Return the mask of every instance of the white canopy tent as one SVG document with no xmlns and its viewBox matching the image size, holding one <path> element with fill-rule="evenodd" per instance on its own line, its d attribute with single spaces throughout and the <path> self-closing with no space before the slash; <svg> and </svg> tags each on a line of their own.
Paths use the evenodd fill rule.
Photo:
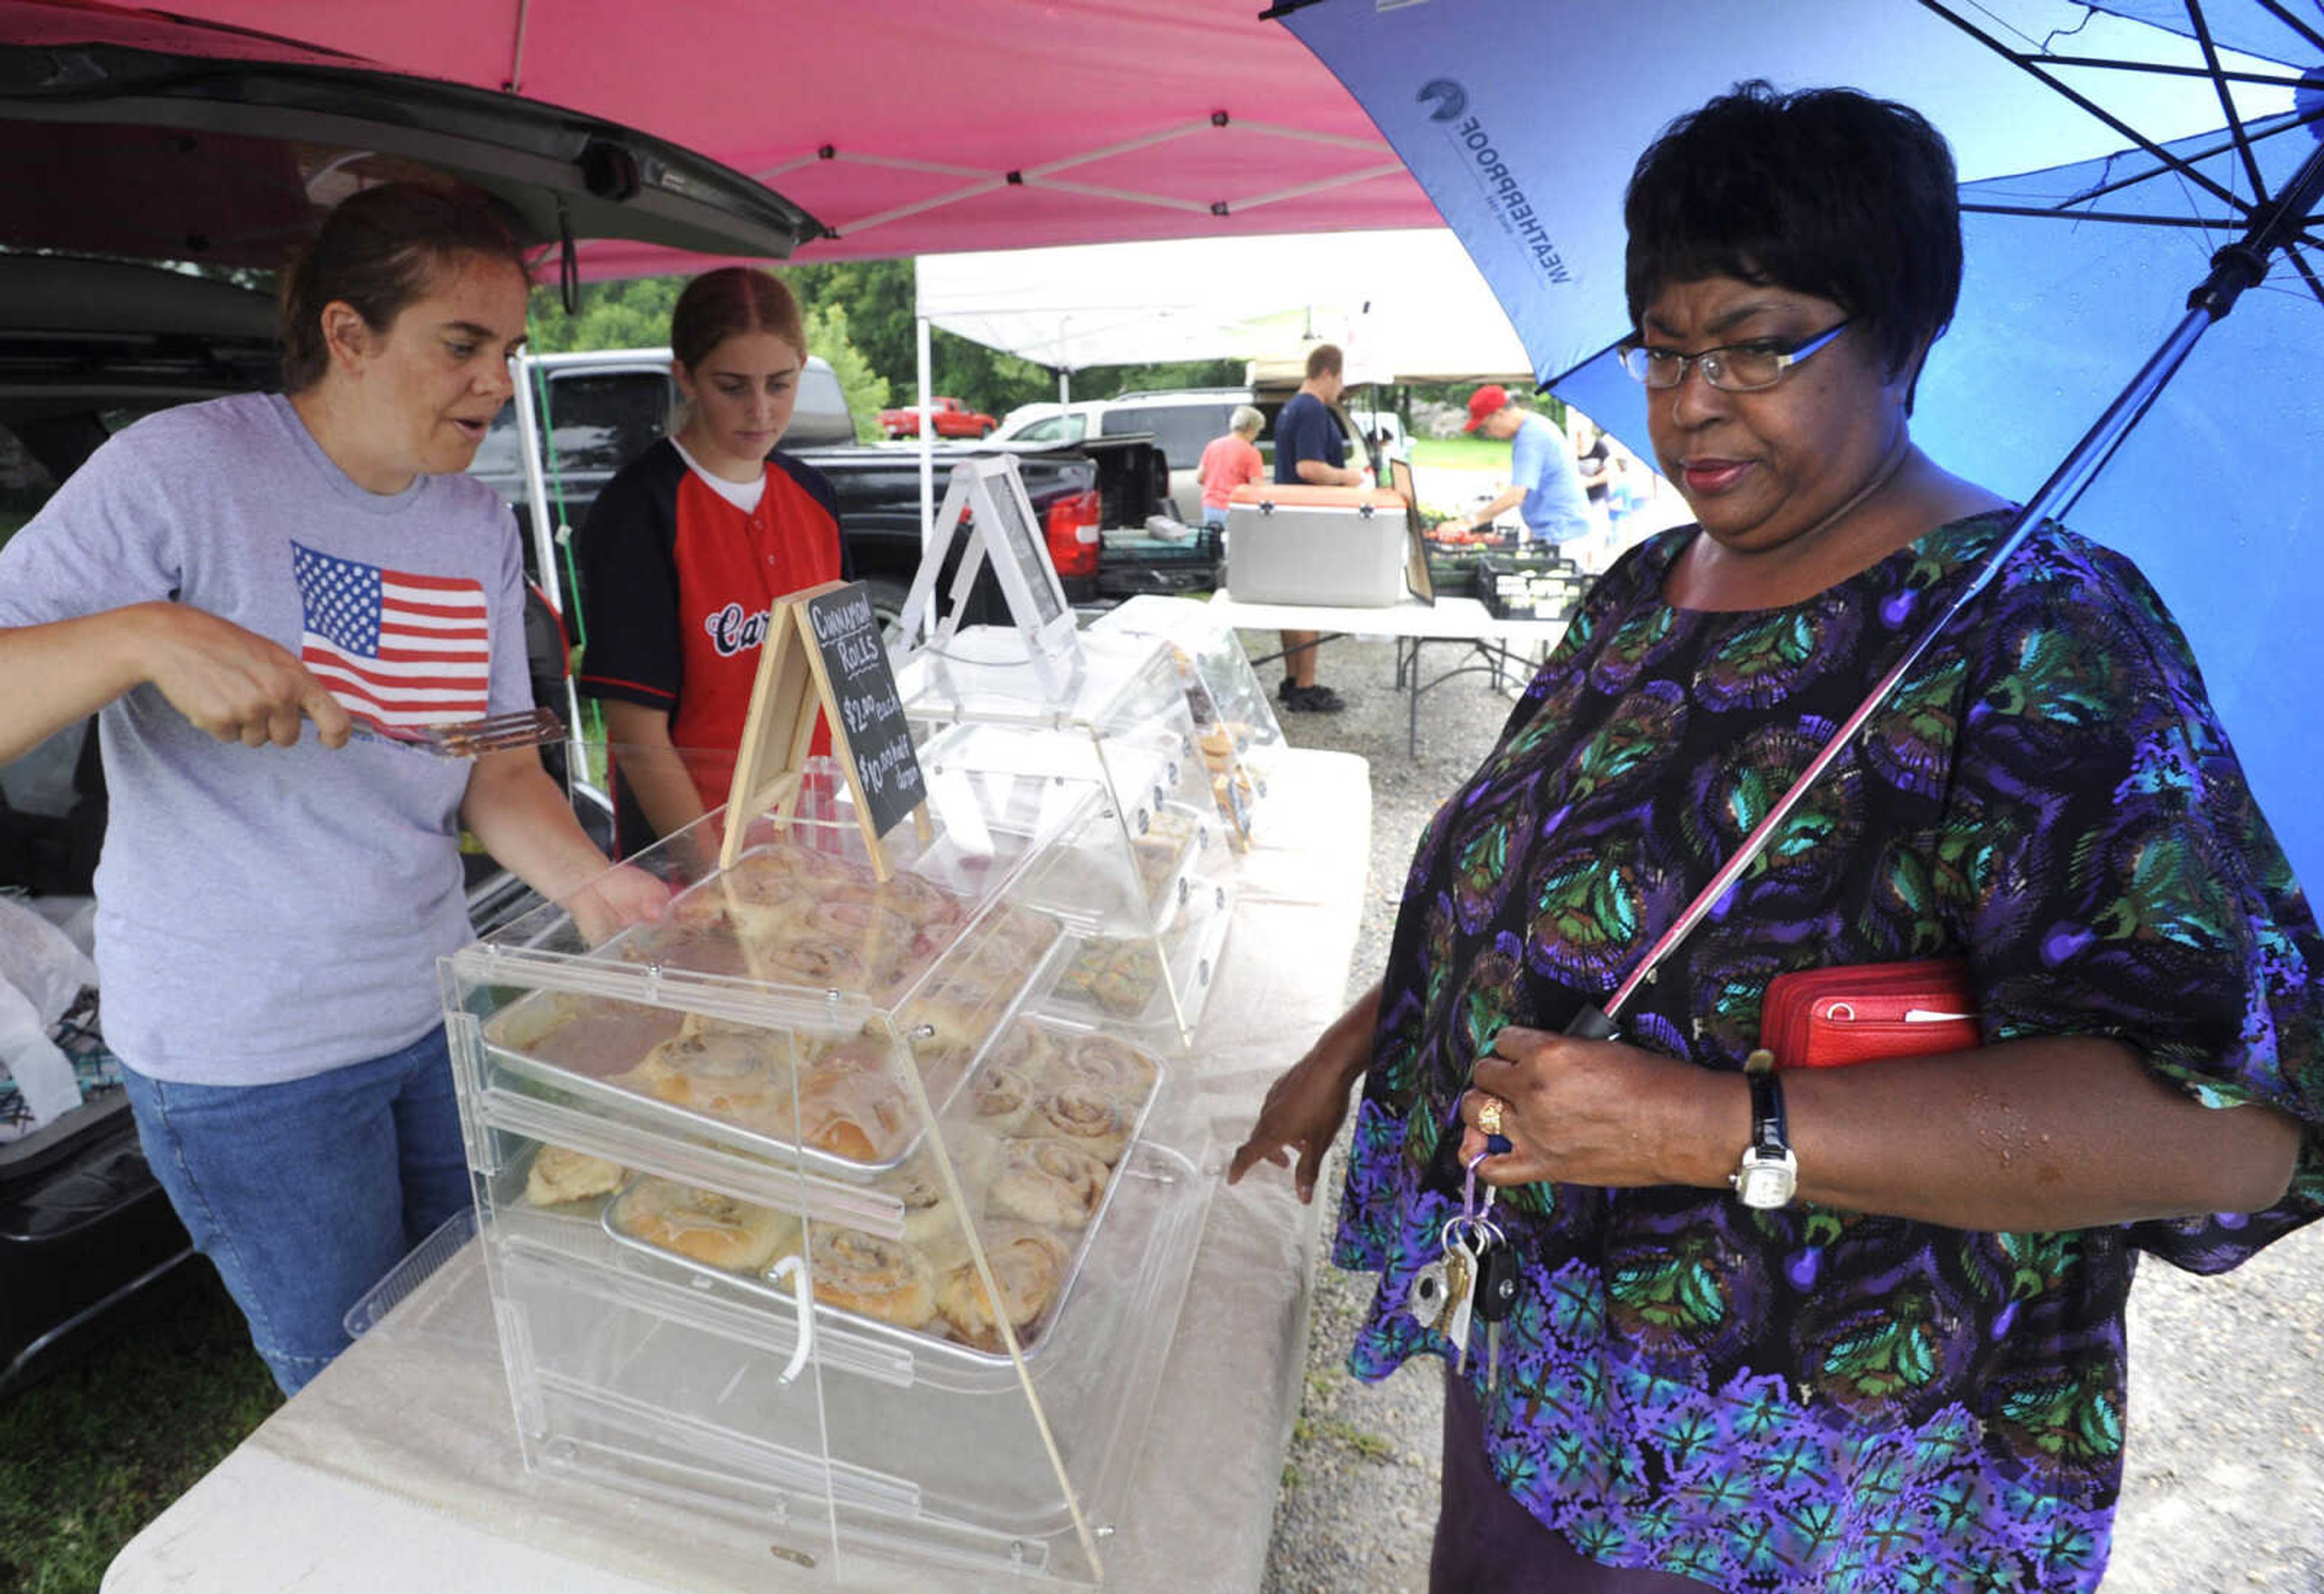
<svg viewBox="0 0 2324 1594">
<path fill-rule="evenodd" d="M 1323 235 L 1222 237 L 920 256 L 918 264 L 918 312 L 923 320 L 962 337 L 1067 373 L 1093 366 L 1219 357 L 1274 361 L 1301 358 L 1314 342 L 1333 341 L 1344 349 L 1350 383 L 1499 379 L 1530 385 L 1532 368 L 1515 330 L 1451 231 L 1437 228 Z"/>
</svg>

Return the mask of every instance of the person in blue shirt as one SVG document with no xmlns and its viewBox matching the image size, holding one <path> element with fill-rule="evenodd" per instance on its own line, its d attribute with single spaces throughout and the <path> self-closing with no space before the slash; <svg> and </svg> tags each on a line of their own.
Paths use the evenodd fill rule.
<svg viewBox="0 0 2324 1594">
<path fill-rule="evenodd" d="M 1343 428 L 1333 409 L 1343 385 L 1343 357 L 1338 347 L 1326 342 L 1309 352 L 1303 385 L 1277 417 L 1273 477 L 1277 484 L 1362 487 L 1369 480 L 1363 469 L 1347 465 Z M 1338 712 L 1344 705 L 1338 693 L 1315 682 L 1319 633 L 1286 630 L 1280 633 L 1285 652 L 1286 674 L 1278 694 L 1285 706 L 1296 711 Z"/>
<path fill-rule="evenodd" d="M 1584 540 L 1597 529 L 1572 451 L 1559 430 L 1547 419 L 1516 403 L 1503 386 L 1490 384 L 1478 388 L 1470 403 L 1471 418 L 1465 429 L 1513 445 L 1510 486 L 1467 522 L 1453 522 L 1445 529 L 1460 531 L 1491 523 L 1499 514 L 1517 507 L 1529 542 L 1562 545 Z"/>
</svg>

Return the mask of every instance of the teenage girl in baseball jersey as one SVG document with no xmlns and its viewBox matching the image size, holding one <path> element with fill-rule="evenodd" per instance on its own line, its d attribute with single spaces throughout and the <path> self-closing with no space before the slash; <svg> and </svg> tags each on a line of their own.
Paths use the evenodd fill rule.
<svg viewBox="0 0 2324 1594">
<path fill-rule="evenodd" d="M 849 575 L 833 491 L 821 474 L 776 449 L 789 422 L 807 355 L 799 310 L 788 289 L 764 270 L 730 266 L 695 279 L 679 298 L 671 320 L 672 373 L 685 402 L 679 426 L 615 475 L 590 509 L 578 546 L 586 648 L 580 689 L 601 700 L 613 755 L 618 847 L 629 853 L 724 802 L 772 605 L 790 592 Z"/>
</svg>

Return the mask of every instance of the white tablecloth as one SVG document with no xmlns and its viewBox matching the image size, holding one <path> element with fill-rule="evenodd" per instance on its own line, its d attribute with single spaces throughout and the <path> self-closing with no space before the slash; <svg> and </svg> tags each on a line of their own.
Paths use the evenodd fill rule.
<svg viewBox="0 0 2324 1594">
<path fill-rule="evenodd" d="M 571 1478 L 534 1477 L 522 1469 L 479 1257 L 469 1246 L 124 1548 L 104 1579 L 108 1594 L 166 1589 L 252 1594 L 273 1591 L 612 1594 L 807 1587 L 808 1580 L 770 1555 L 767 1540 L 723 1519 Z M 1216 1191 L 1139 1468 L 1132 1508 L 1103 1548 L 1110 1589 L 1255 1589 L 1261 1580 L 1281 1467 L 1300 1401 L 1320 1208 L 1299 1207 L 1281 1173 L 1264 1167 L 1239 1187 Z M 1300 822 L 1269 826 L 1249 857 L 1221 973 L 1197 1034 L 1195 1056 L 1213 1112 L 1215 1163 L 1242 1137 L 1269 1082 L 1340 1010 L 1369 876 L 1370 792 L 1365 763 L 1349 755 L 1286 750 L 1271 798 Z M 977 1579 L 850 1559 L 851 1587 L 920 1590 L 983 1589 Z"/>
<path fill-rule="evenodd" d="M 1352 607 L 1244 602 L 1223 591 L 1214 594 L 1206 607 L 1218 617 L 1238 629 L 1314 631 L 1377 637 L 1498 643 L 1517 653 L 1544 644 L 1554 645 L 1565 630 L 1565 621 L 1493 616 L 1479 598 L 1443 596 L 1432 606 L 1408 595 L 1397 605 L 1385 607 Z"/>
</svg>

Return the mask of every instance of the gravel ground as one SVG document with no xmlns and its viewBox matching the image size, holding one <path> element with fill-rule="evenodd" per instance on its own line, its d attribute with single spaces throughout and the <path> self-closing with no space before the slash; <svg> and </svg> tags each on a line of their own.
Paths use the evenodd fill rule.
<svg viewBox="0 0 2324 1594">
<path fill-rule="evenodd" d="M 2264 1589 L 2287 1594 L 2324 1594 L 2324 1224 L 2285 1239 L 2233 1274 L 2206 1281 L 2151 1263 L 2133 1291 L 2130 1456 L 2107 1594 L 2201 1594 Z M 1316 1281 L 1305 1401 L 1282 1480 L 1263 1594 L 1384 1594 L 1425 1589 L 1438 1478 L 1442 1394 L 1437 1364 L 1424 1358 L 1378 1386 L 1357 1383 L 1343 1370 L 1344 1351 L 1370 1293 L 1369 1280 L 1323 1265 Z M 1423 697 L 1417 755 L 1406 757 L 1405 700 L 1393 688 L 1392 644 L 1346 639 L 1327 645 L 1319 675 L 1351 700 L 1341 716 L 1284 715 L 1285 730 L 1294 744 L 1359 753 L 1370 760 L 1374 806 L 1371 886 L 1350 981 L 1351 997 L 1370 984 L 1384 965 L 1399 885 L 1420 828 L 1490 746 L 1512 702 L 1481 674 L 1456 678 Z M 1319 1187 L 1318 1202 L 1336 1199 L 1342 1151 L 1335 1148 Z M 1253 658 L 1277 651 L 1271 634 L 1245 634 Z M 1450 667 L 1450 644 L 1431 645 L 1430 670 Z M 1280 665 L 1259 672 L 1272 688 Z"/>
</svg>

